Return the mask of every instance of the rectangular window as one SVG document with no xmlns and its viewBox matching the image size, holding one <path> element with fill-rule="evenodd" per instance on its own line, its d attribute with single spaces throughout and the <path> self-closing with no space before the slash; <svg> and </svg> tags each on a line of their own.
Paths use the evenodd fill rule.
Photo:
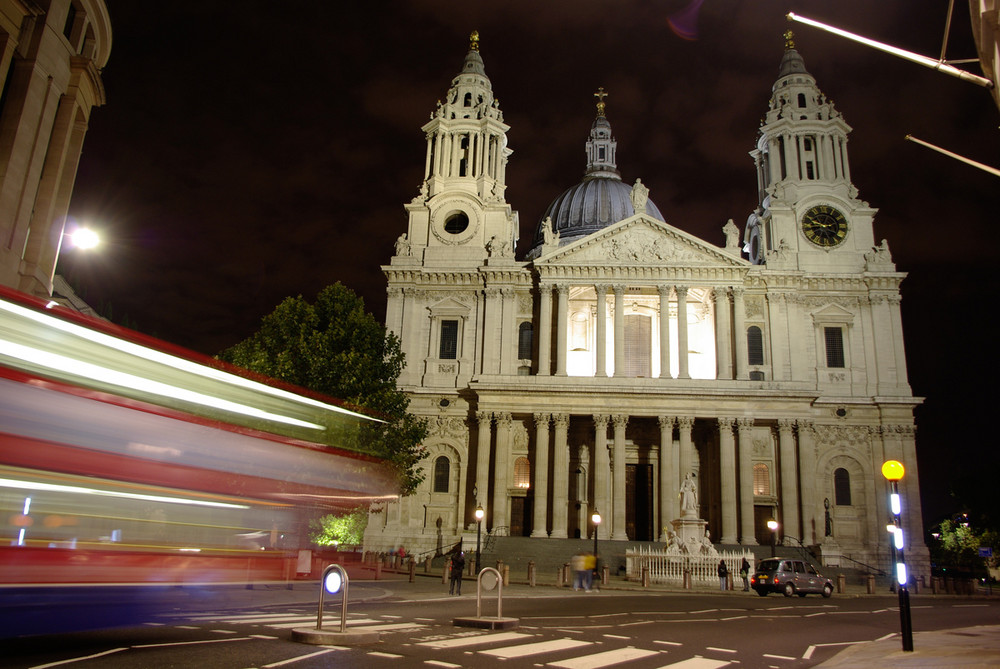
<svg viewBox="0 0 1000 669">
<path fill-rule="evenodd" d="M 441 324 L 440 336 L 439 359 L 457 359 L 458 330 L 458 320 L 443 320 Z"/>
<path fill-rule="evenodd" d="M 824 330 L 827 368 L 845 368 L 845 363 L 843 333 L 842 327 L 825 327 Z"/>
</svg>

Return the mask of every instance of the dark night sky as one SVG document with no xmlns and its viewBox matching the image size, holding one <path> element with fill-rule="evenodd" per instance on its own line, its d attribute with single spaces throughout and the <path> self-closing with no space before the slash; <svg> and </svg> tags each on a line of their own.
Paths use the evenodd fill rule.
<svg viewBox="0 0 1000 669">
<path fill-rule="evenodd" d="M 283 297 L 301 294 L 310 299 L 324 286 L 339 280 L 360 294 L 377 320 L 384 317 L 385 281 L 381 271 L 407 221 L 403 206 L 418 192 L 426 148 L 420 128 L 460 68 L 472 29 L 479 29 L 486 70 L 510 127 L 507 201 L 520 213 L 522 255 L 547 204 L 584 174 L 584 146 L 594 114 L 593 92 L 601 85 L 609 92 L 607 114 L 618 142 L 618 166 L 626 183 L 640 177 L 669 223 L 718 245 L 724 241 L 721 228 L 730 217 L 741 227 L 756 203 L 756 176 L 750 156 L 782 55 L 789 9 L 935 58 L 940 51 L 948 2 L 944 0 L 705 0 L 697 20 L 697 40 L 681 40 L 666 19 L 690 0 L 394 1 L 363 3 L 178 2 L 156 4 L 108 0 L 113 29 L 111 58 L 103 74 L 108 104 L 93 111 L 70 214 L 100 229 L 107 243 L 98 255 L 63 254 L 59 269 L 85 298 L 113 321 L 210 355 L 248 336 Z M 918 442 L 926 519 L 950 511 L 949 481 L 956 467 L 998 465 L 990 436 L 993 409 L 985 391 L 999 369 L 984 323 L 997 297 L 996 249 L 984 243 L 997 222 L 998 178 L 903 140 L 907 133 L 987 164 L 1000 165 L 1000 114 L 986 90 L 805 26 L 791 24 L 807 67 L 851 126 L 851 177 L 862 198 L 877 208 L 875 239 L 887 238 L 898 269 L 907 272 L 903 306 L 911 385 L 927 402 L 918 411 Z M 974 57 L 967 3 L 958 2 L 947 57 Z"/>
</svg>

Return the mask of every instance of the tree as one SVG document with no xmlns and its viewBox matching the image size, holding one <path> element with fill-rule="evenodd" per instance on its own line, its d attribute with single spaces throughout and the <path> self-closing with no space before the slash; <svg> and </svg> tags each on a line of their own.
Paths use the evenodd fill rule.
<svg viewBox="0 0 1000 669">
<path fill-rule="evenodd" d="M 368 520 L 368 511 L 364 508 L 357 508 L 346 514 L 340 515 L 327 515 L 310 522 L 311 540 L 315 543 L 322 546 L 360 546 L 363 542 L 364 533 Z"/>
<path fill-rule="evenodd" d="M 260 328 L 253 336 L 218 354 L 220 359 L 261 374 L 340 399 L 372 412 L 387 422 L 366 424 L 364 439 L 367 451 L 389 461 L 399 474 L 401 495 L 412 493 L 425 476 L 417 465 L 425 454 L 422 444 L 427 435 L 427 421 L 408 413 L 409 398 L 395 385 L 405 361 L 398 339 L 365 310 L 363 300 L 339 282 L 322 289 L 312 305 L 300 296 L 287 298 L 262 320 Z"/>
<path fill-rule="evenodd" d="M 996 533 L 989 531 L 977 533 L 964 515 L 954 520 L 948 519 L 942 521 L 935 532 L 931 534 L 934 540 L 929 545 L 932 559 L 937 566 L 945 570 L 951 569 L 959 574 L 978 575 L 982 573 L 986 565 L 978 553 L 979 546 L 988 546 L 996 542 Z"/>
</svg>

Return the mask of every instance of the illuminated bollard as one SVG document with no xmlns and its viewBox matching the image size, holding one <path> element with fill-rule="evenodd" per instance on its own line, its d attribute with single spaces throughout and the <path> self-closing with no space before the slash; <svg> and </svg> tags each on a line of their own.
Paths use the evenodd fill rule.
<svg viewBox="0 0 1000 669">
<path fill-rule="evenodd" d="M 454 619 L 453 624 L 456 626 L 471 627 L 496 630 L 497 629 L 512 629 L 517 627 L 520 619 L 514 618 L 506 618 L 502 616 L 502 601 L 503 581 L 500 571 L 486 566 L 477 576 L 477 608 L 476 617 L 472 618 L 463 617 Z M 497 589 L 497 613 L 495 617 L 483 616 L 482 611 L 483 590 L 487 591 Z"/>
<path fill-rule="evenodd" d="M 316 624 L 315 628 L 296 628 L 292 630 L 292 640 L 313 645 L 362 645 L 376 643 L 380 640 L 380 632 L 365 630 L 347 631 L 347 613 L 349 586 L 349 577 L 341 565 L 331 564 L 324 569 L 320 584 L 320 590 Z M 325 598 L 326 593 L 333 595 L 340 594 L 342 598 L 339 631 L 323 629 L 323 618 Z"/>
</svg>

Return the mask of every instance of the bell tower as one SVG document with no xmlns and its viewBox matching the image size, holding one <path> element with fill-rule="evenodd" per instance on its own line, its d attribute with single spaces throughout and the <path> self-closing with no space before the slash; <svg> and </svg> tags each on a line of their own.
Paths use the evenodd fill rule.
<svg viewBox="0 0 1000 669">
<path fill-rule="evenodd" d="M 480 54 L 478 32 L 473 32 L 461 70 L 454 78 L 443 102 L 439 100 L 427 123 L 422 128 L 426 138 L 425 172 L 419 193 L 406 207 L 410 221 L 406 235 L 398 240 L 396 256 L 409 256 L 409 262 L 425 266 L 474 267 L 489 264 L 490 259 L 513 261 L 518 235 L 517 215 L 505 201 L 505 176 L 507 161 L 512 152 L 507 145 L 506 126 L 498 101 L 495 97 Z"/>
<path fill-rule="evenodd" d="M 767 264 L 770 268 L 832 272 L 859 272 L 865 269 L 865 254 L 874 248 L 873 218 L 877 210 L 857 198 L 858 190 L 851 182 L 847 139 L 851 129 L 829 99 L 819 89 L 813 76 L 808 72 L 789 31 L 785 33 L 785 50 L 766 114 L 760 126 L 756 149 L 750 153 L 755 162 L 758 178 L 759 205 L 747 220 L 744 249 L 754 264 Z"/>
</svg>

